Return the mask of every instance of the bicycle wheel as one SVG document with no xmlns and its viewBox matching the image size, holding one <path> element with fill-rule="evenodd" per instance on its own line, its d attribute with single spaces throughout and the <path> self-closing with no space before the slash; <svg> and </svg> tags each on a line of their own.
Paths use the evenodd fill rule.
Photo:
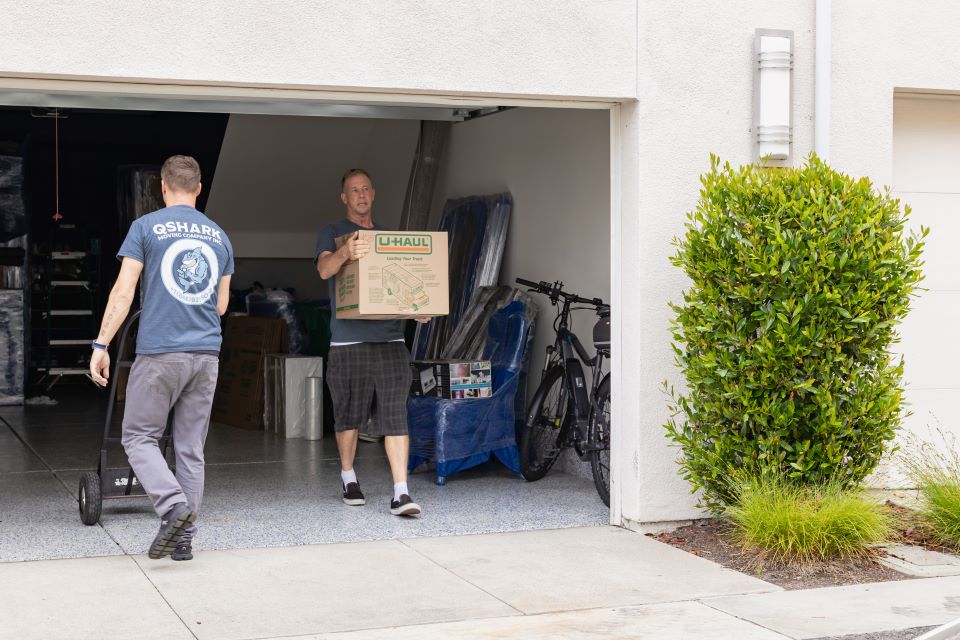
<svg viewBox="0 0 960 640">
<path fill-rule="evenodd" d="M 592 415 L 590 423 L 590 443 L 604 446 L 599 450 L 591 450 L 590 455 L 591 469 L 597 491 L 604 504 L 609 507 L 610 501 L 610 380 L 609 373 L 600 383 L 592 410 Z"/>
<path fill-rule="evenodd" d="M 522 476 L 529 481 L 539 480 L 549 471 L 559 455 L 568 427 L 568 398 L 563 389 L 563 368 L 559 365 L 555 365 L 548 370 L 536 392 L 529 408 L 520 446 L 520 463 Z"/>
</svg>

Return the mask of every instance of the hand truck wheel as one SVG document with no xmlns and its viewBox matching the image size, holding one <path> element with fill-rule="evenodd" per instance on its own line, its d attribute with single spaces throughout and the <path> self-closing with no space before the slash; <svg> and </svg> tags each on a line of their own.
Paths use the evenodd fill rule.
<svg viewBox="0 0 960 640">
<path fill-rule="evenodd" d="M 79 484 L 78 499 L 79 509 L 82 522 L 86 525 L 94 525 L 98 523 L 101 515 L 102 505 L 102 497 L 100 477 L 96 472 L 88 471 L 81 476 Z"/>
</svg>

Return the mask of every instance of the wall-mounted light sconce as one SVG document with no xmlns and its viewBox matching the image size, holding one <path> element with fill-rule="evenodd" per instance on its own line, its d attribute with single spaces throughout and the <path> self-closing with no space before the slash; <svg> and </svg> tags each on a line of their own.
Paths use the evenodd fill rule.
<svg viewBox="0 0 960 640">
<path fill-rule="evenodd" d="M 789 162 L 792 156 L 792 88 L 793 48 L 793 31 L 757 29 L 755 37 L 754 98 L 754 131 L 756 143 L 756 158 Z"/>
</svg>

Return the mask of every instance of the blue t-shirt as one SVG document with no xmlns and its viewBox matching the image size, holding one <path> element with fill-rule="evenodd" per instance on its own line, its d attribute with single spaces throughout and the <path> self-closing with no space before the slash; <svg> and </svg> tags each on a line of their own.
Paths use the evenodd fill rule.
<svg viewBox="0 0 960 640">
<path fill-rule="evenodd" d="M 137 339 L 137 354 L 148 354 L 178 352 L 219 351 L 221 344 L 221 321 L 216 307 L 220 277 L 234 273 L 233 249 L 225 232 L 205 215 L 190 206 L 176 205 L 148 214 L 134 221 L 117 255 L 118 259 L 129 257 L 144 264 L 141 280 L 142 309 Z"/>
<path fill-rule="evenodd" d="M 401 320 L 391 320 L 337 319 L 335 311 L 331 314 L 331 343 L 377 342 L 388 342 L 404 339 Z M 320 232 L 317 240 L 315 254 L 315 264 L 322 252 L 336 252 L 335 239 L 346 234 L 360 230 L 369 230 L 345 219 L 325 227 Z M 331 301 L 336 300 L 336 275 L 328 280 Z M 374 223 L 373 230 L 386 230 L 385 228 Z"/>
</svg>

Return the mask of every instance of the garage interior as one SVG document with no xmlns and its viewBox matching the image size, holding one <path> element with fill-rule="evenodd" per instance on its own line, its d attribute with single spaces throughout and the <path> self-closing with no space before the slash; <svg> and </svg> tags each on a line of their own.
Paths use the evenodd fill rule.
<svg viewBox="0 0 960 640">
<path fill-rule="evenodd" d="M 318 229 L 343 217 L 338 182 L 345 168 L 362 167 L 371 173 L 376 190 L 374 220 L 390 229 L 437 230 L 445 203 L 453 198 L 509 192 L 514 201 L 498 283 L 508 285 L 518 278 L 563 282 L 566 290 L 610 300 L 610 138 L 608 110 L 559 108 L 459 109 L 345 106 L 306 116 L 252 109 L 253 113 L 174 110 L 166 105 L 36 107 L 19 97 L 0 109 L 0 156 L 22 156 L 28 234 L 0 246 L 24 247 L 28 262 L 22 283 L 5 277 L 2 287 L 22 290 L 28 312 L 24 331 L 25 405 L 0 406 L 0 562 L 143 552 L 157 525 L 147 499 L 105 501 L 99 526 L 82 526 L 77 511 L 77 484 L 82 473 L 96 467 L 109 396 L 82 375 L 44 376 L 43 368 L 81 366 L 89 352 L 83 346 L 51 356 L 44 262 L 52 251 L 84 250 L 90 255 L 85 269 L 92 286 L 66 304 L 91 307 L 90 335 L 94 334 L 119 263 L 113 258 L 130 222 L 121 186 L 132 171 L 157 166 L 174 152 L 194 155 L 202 167 L 204 188 L 197 206 L 228 232 L 237 258 L 230 315 L 243 312 L 242 295 L 255 287 L 289 290 L 296 303 L 320 305 L 329 295 L 311 263 Z M 339 463 L 327 405 L 321 439 L 315 441 L 212 421 L 206 448 L 206 489 L 196 550 L 278 546 L 607 524 L 610 515 L 594 489 L 588 465 L 570 454 L 539 482 L 528 483 L 495 461 L 452 475 L 443 487 L 429 468 L 410 474 L 410 492 L 425 510 L 421 518 L 406 521 L 388 514 L 391 482 L 382 444 L 361 443 L 355 467 L 369 502 L 364 508 L 345 507 L 340 500 Z M 419 211 L 404 212 L 424 120 L 450 121 L 430 195 Z M 536 386 L 546 345 L 552 340 L 553 309 L 540 298 L 535 342 L 531 345 L 528 397 Z M 595 315 L 581 310 L 573 327 L 588 346 Z M 110 468 L 126 465 L 121 448 L 110 449 Z"/>
</svg>

